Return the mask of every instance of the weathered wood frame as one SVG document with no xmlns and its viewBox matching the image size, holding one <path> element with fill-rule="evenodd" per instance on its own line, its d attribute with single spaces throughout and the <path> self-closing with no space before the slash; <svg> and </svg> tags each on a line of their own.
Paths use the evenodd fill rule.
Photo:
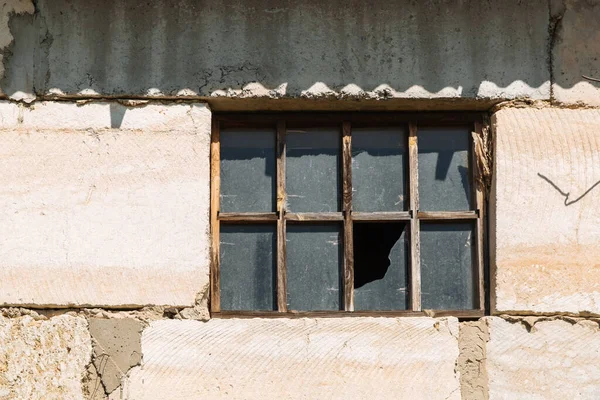
<svg viewBox="0 0 600 400">
<path fill-rule="evenodd" d="M 476 135 L 482 135 L 484 116 L 480 113 L 457 112 L 453 113 L 291 113 L 252 113 L 214 114 L 212 125 L 211 148 L 211 186 L 210 219 L 211 223 L 210 310 L 214 317 L 303 317 L 307 316 L 326 317 L 376 315 L 403 316 L 455 316 L 461 318 L 475 318 L 485 315 L 486 293 L 484 285 L 485 201 L 475 157 L 474 144 L 471 138 L 469 165 L 474 211 L 425 212 L 419 211 L 418 173 L 418 127 L 423 126 L 469 126 Z M 353 222 L 360 221 L 384 222 L 405 221 L 410 225 L 410 265 L 411 305 L 409 310 L 360 312 L 354 312 Z M 287 309 L 286 264 L 286 225 L 288 221 L 294 223 L 335 221 L 343 223 L 344 255 L 342 276 L 343 304 L 340 311 L 322 311 L 300 312 Z M 277 225 L 277 311 L 223 311 L 220 306 L 220 223 L 268 223 Z M 420 220 L 435 220 L 440 221 L 473 220 L 476 239 L 472 247 L 474 284 L 478 306 L 471 310 L 423 310 L 421 306 L 420 240 Z M 342 169 L 342 186 L 341 212 L 315 213 L 288 213 L 286 209 L 285 171 L 286 163 L 286 130 L 288 125 L 296 126 L 336 126 L 340 128 Z M 275 128 L 277 160 L 276 164 L 277 194 L 276 212 L 254 213 L 220 213 L 220 130 L 228 127 L 266 127 Z M 352 127 L 406 126 L 408 134 L 408 178 L 409 210 L 394 212 L 352 212 Z"/>
</svg>

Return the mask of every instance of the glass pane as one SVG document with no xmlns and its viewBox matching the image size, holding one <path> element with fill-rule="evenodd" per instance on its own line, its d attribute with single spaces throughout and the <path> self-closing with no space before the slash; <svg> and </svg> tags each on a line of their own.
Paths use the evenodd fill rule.
<svg viewBox="0 0 600 400">
<path fill-rule="evenodd" d="M 405 179 L 406 145 L 406 132 L 401 128 L 381 128 L 377 129 L 352 129 L 352 157 L 353 210 L 365 212 L 382 211 L 399 211 L 406 210 L 407 202 Z"/>
<path fill-rule="evenodd" d="M 470 188 L 468 164 L 470 137 L 470 130 L 465 128 L 424 128 L 418 130 L 418 149 L 420 210 L 427 211 L 442 211 L 465 210 L 470 209 Z"/>
<path fill-rule="evenodd" d="M 409 253 L 406 228 L 406 223 L 355 223 L 353 227 L 354 249 L 354 276 L 355 310 L 406 310 L 409 305 L 409 283 L 408 279 Z"/>
<path fill-rule="evenodd" d="M 339 194 L 341 186 L 340 173 L 340 158 L 341 138 L 339 129 L 309 129 L 305 130 L 287 130 L 286 186 L 288 210 L 292 212 L 337 212 L 340 208 Z"/>
<path fill-rule="evenodd" d="M 287 258 L 286 262 L 287 272 L 288 308 L 292 310 L 307 311 L 333 310 L 340 310 L 342 290 L 341 285 L 341 271 L 343 259 L 343 248 L 340 224 L 309 224 L 295 225 L 287 224 Z"/>
<path fill-rule="evenodd" d="M 276 136 L 274 130 L 236 130 L 229 129 L 221 131 L 220 139 L 221 143 L 221 182 L 220 191 L 221 203 L 220 207 L 222 212 L 266 212 L 275 211 L 276 203 L 275 195 L 276 191 Z"/>
<path fill-rule="evenodd" d="M 226 310 L 276 310 L 276 225 L 239 225 L 221 224 L 220 241 L 220 261 L 221 309 Z"/>
<path fill-rule="evenodd" d="M 475 308 L 474 283 L 473 267 L 472 260 L 473 224 L 469 222 L 453 223 L 421 223 L 421 257 L 422 305 L 423 309 L 445 309 L 450 310 L 471 309 Z"/>
</svg>

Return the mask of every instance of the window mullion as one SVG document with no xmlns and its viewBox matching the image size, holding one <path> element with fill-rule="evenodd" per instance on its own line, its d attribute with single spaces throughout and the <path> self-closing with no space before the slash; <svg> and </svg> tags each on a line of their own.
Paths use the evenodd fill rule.
<svg viewBox="0 0 600 400">
<path fill-rule="evenodd" d="M 485 210 L 483 181 L 482 172 L 478 164 L 479 163 L 475 149 L 475 141 L 472 139 L 472 167 L 474 179 L 475 193 L 475 205 L 478 215 L 476 226 L 476 265 L 476 281 L 478 304 L 479 310 L 485 310 L 484 268 L 484 232 Z M 483 127 L 481 122 L 475 122 L 475 134 L 483 141 Z"/>
<path fill-rule="evenodd" d="M 411 282 L 411 303 L 412 311 L 421 311 L 421 279 L 420 256 L 420 226 L 418 218 L 419 202 L 418 177 L 418 149 L 417 126 L 415 122 L 409 122 L 409 194 L 410 200 L 411 222 L 410 234 L 411 254 L 410 272 Z"/>
<path fill-rule="evenodd" d="M 351 139 L 351 123 L 346 121 L 343 124 L 342 147 L 342 155 L 343 161 L 342 165 L 343 191 L 344 238 L 344 311 L 354 311 L 354 270 L 353 237 L 353 226 L 351 213 L 352 209 L 352 162 Z"/>
<path fill-rule="evenodd" d="M 277 227 L 277 308 L 279 312 L 287 312 L 287 281 L 286 258 L 286 238 L 285 201 L 286 197 L 285 180 L 286 152 L 286 126 L 285 121 L 277 121 L 277 212 L 278 216 Z"/>
<path fill-rule="evenodd" d="M 211 272 L 210 277 L 211 291 L 210 304 L 212 312 L 220 312 L 220 229 L 218 217 L 220 206 L 220 128 L 218 120 L 213 119 L 211 127 L 211 152 L 210 157 L 211 179 L 210 205 L 211 221 Z"/>
</svg>

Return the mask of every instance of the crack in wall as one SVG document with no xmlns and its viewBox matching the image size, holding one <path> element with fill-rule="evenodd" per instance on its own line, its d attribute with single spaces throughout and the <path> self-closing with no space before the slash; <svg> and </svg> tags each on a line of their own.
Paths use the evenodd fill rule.
<svg viewBox="0 0 600 400">
<path fill-rule="evenodd" d="M 94 364 L 93 359 L 87 366 L 84 376 L 82 379 L 82 385 L 83 393 L 86 399 L 87 400 L 106 400 L 109 393 L 106 392 L 106 389 L 103 383 L 100 375 Z"/>
<path fill-rule="evenodd" d="M 176 307 L 169 307 L 164 310 L 164 315 L 171 319 L 186 319 L 204 321 L 208 321 L 210 318 L 210 314 L 208 309 L 208 305 L 210 290 L 210 284 L 208 283 L 196 294 L 195 304 L 191 307 L 180 308 Z"/>
<path fill-rule="evenodd" d="M 548 36 L 549 34 L 547 52 L 548 62 L 548 66 L 550 77 L 550 102 L 555 104 L 554 86 L 555 82 L 554 59 L 554 49 L 557 42 L 559 33 L 561 28 L 561 22 L 566 11 L 566 7 L 565 0 L 548 0 L 548 12 L 549 16 L 548 29 Z"/>
<path fill-rule="evenodd" d="M 48 28 L 45 17 L 43 15 L 38 4 L 38 0 L 34 0 L 35 11 L 34 16 L 35 26 L 35 30 L 39 32 L 44 32 L 39 41 L 39 46 L 34 46 L 34 57 L 33 74 L 34 76 L 32 86 L 32 90 L 36 97 L 39 90 L 39 85 L 44 88 L 49 86 L 51 75 L 51 71 L 49 67 L 49 59 L 50 49 L 54 40 L 54 39 Z"/>
<path fill-rule="evenodd" d="M 589 322 L 597 325 L 597 328 L 600 332 L 600 318 L 580 318 L 564 315 L 538 316 L 520 316 L 503 314 L 498 317 L 501 318 L 508 322 L 515 324 L 521 324 L 526 329 L 528 333 L 534 333 L 536 324 L 541 322 L 554 321 L 558 320 L 566 322 L 573 325 L 583 322 Z"/>
</svg>

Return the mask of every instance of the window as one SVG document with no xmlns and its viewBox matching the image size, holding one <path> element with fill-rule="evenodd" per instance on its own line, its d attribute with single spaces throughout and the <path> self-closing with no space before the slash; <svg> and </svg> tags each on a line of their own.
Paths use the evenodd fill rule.
<svg viewBox="0 0 600 400">
<path fill-rule="evenodd" d="M 211 149 L 211 312 L 223 315 L 273 315 L 341 313 L 356 315 L 372 314 L 423 315 L 427 313 L 472 317 L 483 315 L 485 305 L 483 271 L 484 202 L 473 145 L 473 136 L 482 132 L 482 115 L 469 113 L 439 114 L 357 113 L 353 114 L 254 114 L 215 114 L 213 121 Z"/>
</svg>

